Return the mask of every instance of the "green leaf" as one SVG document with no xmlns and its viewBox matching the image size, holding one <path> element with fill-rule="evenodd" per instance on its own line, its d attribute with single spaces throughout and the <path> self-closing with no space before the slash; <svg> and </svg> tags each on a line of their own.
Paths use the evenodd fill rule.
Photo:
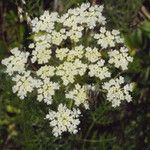
<svg viewBox="0 0 150 150">
<path fill-rule="evenodd" d="M 22 43 L 24 39 L 25 28 L 22 24 L 21 26 L 20 24 L 19 29 L 18 35 L 19 39 L 19 43 Z"/>
<path fill-rule="evenodd" d="M 145 21 L 141 26 L 141 30 L 143 31 L 144 35 L 148 37 L 149 39 L 150 37 L 150 21 Z"/>
<path fill-rule="evenodd" d="M 141 28 L 143 31 L 150 32 L 150 21 L 146 21 L 142 24 Z"/>
<path fill-rule="evenodd" d="M 0 39 L 0 60 L 4 58 L 2 57 L 4 57 L 6 53 L 6 49 L 7 49 L 5 44 L 3 40 L 2 42 Z"/>
</svg>

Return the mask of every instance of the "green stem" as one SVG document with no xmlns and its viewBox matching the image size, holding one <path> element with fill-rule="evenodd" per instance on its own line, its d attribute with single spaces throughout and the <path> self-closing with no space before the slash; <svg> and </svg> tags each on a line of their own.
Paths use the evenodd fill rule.
<svg viewBox="0 0 150 150">
<path fill-rule="evenodd" d="M 71 109 L 73 105 L 73 100 L 70 100 L 69 105 L 70 110 Z"/>
<path fill-rule="evenodd" d="M 93 121 L 88 130 L 86 135 L 85 135 L 84 139 L 87 139 L 88 136 L 95 123 L 94 121 Z M 85 140 L 82 147 L 83 150 L 84 150 L 85 144 Z"/>
<path fill-rule="evenodd" d="M 98 143 L 106 141 L 112 141 L 116 139 L 114 138 L 110 139 L 102 140 L 95 140 L 83 139 L 77 139 L 75 140 L 82 141 L 92 143 Z"/>
</svg>

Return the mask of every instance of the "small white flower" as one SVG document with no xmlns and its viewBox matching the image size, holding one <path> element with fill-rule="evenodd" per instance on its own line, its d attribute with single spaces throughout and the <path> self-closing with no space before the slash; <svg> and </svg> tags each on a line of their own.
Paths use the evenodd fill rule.
<svg viewBox="0 0 150 150">
<path fill-rule="evenodd" d="M 120 36 L 120 32 L 117 30 L 112 30 L 112 33 L 111 31 L 107 31 L 105 27 L 101 27 L 100 29 L 100 33 L 98 34 L 97 32 L 94 36 L 94 38 L 97 40 L 97 44 L 101 45 L 102 49 L 105 49 L 109 47 L 115 47 L 115 44 L 118 43 L 123 43 L 123 40 Z"/>
<path fill-rule="evenodd" d="M 52 32 L 52 36 L 51 34 L 52 38 L 52 44 L 59 45 L 60 45 L 62 41 L 66 39 L 68 37 L 66 35 L 59 32 L 56 32 L 55 30 L 53 31 Z"/>
<path fill-rule="evenodd" d="M 22 52 L 17 48 L 15 48 L 10 51 L 13 55 L 7 58 L 2 60 L 2 64 L 6 66 L 7 67 L 6 69 L 6 73 L 10 74 L 8 75 L 13 75 L 13 73 L 20 73 L 18 74 L 25 72 L 25 65 L 26 65 L 29 54 L 28 52 Z"/>
<path fill-rule="evenodd" d="M 106 78 L 108 78 L 112 75 L 111 74 L 108 69 L 108 68 L 104 66 L 105 61 L 103 60 L 98 61 L 96 64 L 93 64 L 89 65 L 88 69 L 89 67 L 89 73 L 88 73 L 90 77 L 95 77 L 93 76 L 100 78 L 98 79 L 102 80 Z"/>
<path fill-rule="evenodd" d="M 50 80 L 49 78 L 45 78 L 42 82 L 40 87 L 37 89 L 38 95 L 37 94 L 37 99 L 39 102 L 43 101 L 48 105 L 50 105 L 52 102 L 52 97 L 55 93 L 55 91 L 59 89 L 59 84 L 51 81 Z"/>
<path fill-rule="evenodd" d="M 113 65 L 117 68 L 121 68 L 123 70 L 129 69 L 128 68 L 129 61 L 130 62 L 134 61 L 133 60 L 133 58 L 132 57 L 128 55 L 128 49 L 124 47 L 121 47 L 120 51 L 116 50 L 111 50 L 113 51 L 108 52 L 109 56 L 110 57 L 108 62 L 111 64 L 115 64 Z"/>
<path fill-rule="evenodd" d="M 81 85 L 77 84 L 76 84 L 74 89 L 73 90 L 66 93 L 66 98 L 74 100 L 76 106 L 80 106 L 82 103 L 84 105 L 85 109 L 88 109 L 89 107 L 88 101 L 87 90 L 85 86 L 81 87 Z"/>
<path fill-rule="evenodd" d="M 75 79 L 75 76 L 78 75 L 83 76 L 85 73 L 87 69 L 87 64 L 83 64 L 79 59 L 77 59 L 73 62 L 69 62 L 65 61 L 63 64 L 59 65 L 56 69 L 56 74 L 57 76 L 61 76 L 61 78 L 63 82 L 63 83 L 65 86 L 69 84 L 70 83 L 74 83 Z"/>
<path fill-rule="evenodd" d="M 45 41 L 41 41 L 43 42 L 37 42 L 35 48 L 32 52 L 32 56 L 31 60 L 33 64 L 36 60 L 39 64 L 43 64 L 48 63 L 49 59 L 50 61 L 52 50 L 51 52 L 50 46 L 51 48 L 51 45 Z"/>
<path fill-rule="evenodd" d="M 121 33 L 117 30 L 112 30 L 112 34 L 115 35 L 115 36 L 120 34 Z"/>
<path fill-rule="evenodd" d="M 60 49 L 56 49 L 56 57 L 60 59 L 58 60 L 62 60 L 67 57 L 69 49 L 67 48 L 62 48 Z"/>
<path fill-rule="evenodd" d="M 76 134 L 78 131 L 78 126 L 80 122 L 79 117 L 81 113 L 78 109 L 73 108 L 73 110 L 68 109 L 66 106 L 67 105 L 59 104 L 57 112 L 50 110 L 48 114 L 46 116 L 46 120 L 47 118 L 50 122 L 50 126 L 53 128 L 52 131 L 55 137 L 61 136 L 62 133 L 66 132 L 70 132 L 72 134 Z"/>
<path fill-rule="evenodd" d="M 120 106 L 121 102 L 125 100 L 128 102 L 129 102 L 133 99 L 132 98 L 130 94 L 130 92 L 131 92 L 133 88 L 132 84 L 128 85 L 129 84 L 123 85 L 124 83 L 124 78 L 120 76 L 119 78 L 113 79 L 112 79 L 108 82 L 104 83 L 103 88 L 103 89 L 107 91 L 107 100 L 111 102 L 113 107 L 115 107 Z"/>
<path fill-rule="evenodd" d="M 30 49 L 33 49 L 35 47 L 34 43 L 31 43 L 29 46 Z"/>
<path fill-rule="evenodd" d="M 58 21 L 58 13 L 56 12 L 54 12 L 50 14 L 49 14 L 48 10 L 47 12 L 46 10 L 42 16 L 40 16 L 39 20 L 37 17 L 31 21 L 32 31 L 38 33 L 40 31 L 45 31 L 49 33 L 51 33 L 54 28 L 55 23 Z"/>
<path fill-rule="evenodd" d="M 26 72 L 22 75 L 17 75 L 11 79 L 14 81 L 15 81 L 15 85 L 13 87 L 13 89 L 12 87 L 14 93 L 18 93 L 16 94 L 22 99 L 24 99 L 27 95 L 27 93 L 31 93 L 34 89 L 35 88 L 39 86 L 40 84 L 41 83 L 37 80 L 31 77 L 30 72 L 28 71 Z"/>
<path fill-rule="evenodd" d="M 114 47 L 115 45 L 115 39 L 114 35 L 112 35 L 110 31 L 108 31 L 103 27 L 101 27 L 100 32 L 102 33 L 98 34 L 95 34 L 94 38 L 97 39 L 97 44 L 101 45 L 102 48 L 105 49 L 109 47 Z"/>
<path fill-rule="evenodd" d="M 91 47 L 87 47 L 86 50 L 85 56 L 89 61 L 93 63 L 99 60 L 99 59 L 101 55 L 97 48 L 93 48 L 93 50 Z"/>
<path fill-rule="evenodd" d="M 83 45 L 78 45 L 80 46 L 77 46 L 69 51 L 67 55 L 67 61 L 72 61 L 76 59 L 76 58 L 80 58 L 79 59 L 83 57 L 84 49 Z"/>
<path fill-rule="evenodd" d="M 46 79 L 45 78 L 54 76 L 55 72 L 55 67 L 51 66 L 44 65 L 46 66 L 42 66 L 37 72 L 37 75 L 41 77 L 42 79 Z"/>
</svg>

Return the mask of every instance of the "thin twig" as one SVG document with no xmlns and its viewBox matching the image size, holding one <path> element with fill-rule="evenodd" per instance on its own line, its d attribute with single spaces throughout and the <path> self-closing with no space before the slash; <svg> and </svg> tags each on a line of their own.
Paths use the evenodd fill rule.
<svg viewBox="0 0 150 150">
<path fill-rule="evenodd" d="M 149 21 L 150 19 L 150 15 L 149 11 L 144 7 L 146 6 L 142 6 L 141 9 L 141 11 L 145 16 Z"/>
<path fill-rule="evenodd" d="M 114 138 L 110 139 L 102 140 L 95 140 L 83 139 L 75 139 L 78 141 L 82 141 L 92 143 L 100 143 L 106 141 L 112 141 L 116 139 Z"/>
<path fill-rule="evenodd" d="M 54 0 L 54 4 L 53 8 L 54 6 L 54 11 L 56 11 L 58 7 L 58 0 Z"/>
</svg>

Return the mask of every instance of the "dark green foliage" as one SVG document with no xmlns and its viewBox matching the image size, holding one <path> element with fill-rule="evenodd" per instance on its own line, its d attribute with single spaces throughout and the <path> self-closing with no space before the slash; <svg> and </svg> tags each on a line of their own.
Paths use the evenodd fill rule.
<svg viewBox="0 0 150 150">
<path fill-rule="evenodd" d="M 116 0 L 118 1 L 110 0 L 103 0 L 103 1 L 105 8 L 105 12 L 108 18 L 109 18 L 108 20 L 110 28 L 115 27 L 121 31 L 125 33 L 127 33 L 131 31 L 130 29 L 131 29 L 130 27 L 132 24 L 133 19 L 137 16 L 137 12 L 139 11 L 142 4 L 143 0 Z"/>
<path fill-rule="evenodd" d="M 34 95 L 25 100 L 18 99 L 16 95 L 12 93 L 11 88 L 12 83 L 9 77 L 4 74 L 4 68 L 0 64 L 0 150 L 81 150 L 79 149 L 86 150 L 150 150 L 149 140 L 150 142 L 150 44 L 150 22 L 145 22 L 141 24 L 139 28 L 131 32 L 130 24 L 132 20 L 141 6 L 142 0 L 104 0 L 100 2 L 105 4 L 105 13 L 109 21 L 109 28 L 119 28 L 124 33 L 128 33 L 125 37 L 127 45 L 131 48 L 131 53 L 134 57 L 134 61 L 130 66 L 128 73 L 129 80 L 136 82 L 135 90 L 133 94 L 134 101 L 128 104 L 124 103 L 119 108 L 113 109 L 110 104 L 101 100 L 101 96 L 97 97 L 97 102 L 91 101 L 91 110 L 83 112 L 84 115 L 81 118 L 81 123 L 80 127 L 81 129 L 77 135 L 64 134 L 61 138 L 55 138 L 53 137 L 47 120 L 43 119 L 47 111 L 46 104 L 36 102 Z M 9 49 L 15 46 L 19 46 L 22 44 L 27 44 L 25 38 L 29 33 L 26 21 L 20 23 L 17 13 L 17 6 L 22 6 L 21 1 L 6 0 L 8 1 L 0 1 L 0 8 L 3 15 L 1 16 L 0 35 L 0 60 L 9 55 Z M 37 16 L 41 14 L 44 9 L 54 10 L 53 5 L 53 1 L 44 0 L 27 0 L 27 5 L 23 8 L 32 16 Z M 58 8 L 60 12 L 65 11 L 69 8 L 75 6 L 79 3 L 85 2 L 87 0 L 61 0 Z"/>
</svg>

